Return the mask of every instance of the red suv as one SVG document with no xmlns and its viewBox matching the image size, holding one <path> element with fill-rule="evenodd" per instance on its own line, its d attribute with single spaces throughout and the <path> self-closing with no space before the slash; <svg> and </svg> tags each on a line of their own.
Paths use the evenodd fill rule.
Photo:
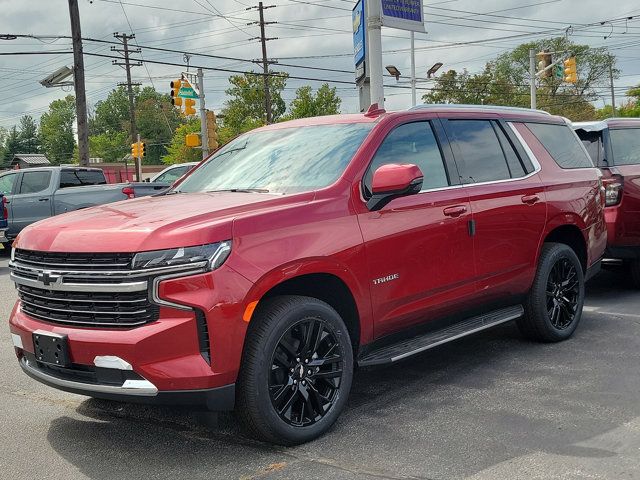
<svg viewBox="0 0 640 480">
<path fill-rule="evenodd" d="M 606 190 L 606 201 L 605 216 L 608 232 L 608 245 L 606 253 L 607 258 L 622 260 L 629 265 L 630 278 L 635 287 L 640 288 L 640 119 L 614 118 L 598 122 L 588 122 L 574 123 L 573 127 L 586 147 L 594 162 L 603 171 L 603 180 Z"/>
<path fill-rule="evenodd" d="M 235 409 L 248 428 L 267 441 L 290 445 L 307 441 L 327 431 L 345 406 L 355 367 L 391 363 L 449 341 L 516 319 L 526 337 L 553 342 L 570 338 L 581 318 L 585 280 L 596 271 L 606 244 L 601 176 L 573 131 L 561 117 L 520 109 L 431 105 L 391 114 L 373 107 L 365 114 L 331 116 L 292 121 L 256 129 L 227 144 L 164 195 L 90 208 L 42 221 L 24 230 L 15 241 L 9 268 L 20 297 L 11 315 L 10 327 L 20 366 L 30 376 L 53 387 L 90 396 L 133 401 L 203 405 L 214 410 Z"/>
</svg>

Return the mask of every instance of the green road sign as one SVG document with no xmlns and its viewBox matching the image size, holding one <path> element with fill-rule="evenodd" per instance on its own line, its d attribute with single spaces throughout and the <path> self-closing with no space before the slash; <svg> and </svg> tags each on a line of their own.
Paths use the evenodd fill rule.
<svg viewBox="0 0 640 480">
<path fill-rule="evenodd" d="M 556 64 L 554 68 L 554 77 L 557 79 L 563 79 L 564 77 L 564 68 L 563 64 Z"/>
<path fill-rule="evenodd" d="M 192 87 L 181 87 L 178 93 L 178 97 L 184 98 L 197 99 L 199 98 L 195 91 Z"/>
</svg>

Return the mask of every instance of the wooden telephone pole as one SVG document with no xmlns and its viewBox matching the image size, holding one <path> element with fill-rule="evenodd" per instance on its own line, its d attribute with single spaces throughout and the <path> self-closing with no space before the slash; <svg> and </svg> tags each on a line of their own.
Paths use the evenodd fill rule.
<svg viewBox="0 0 640 480">
<path fill-rule="evenodd" d="M 77 0 L 68 0 L 71 24 L 71 29 L 74 57 L 74 65 L 73 69 L 76 109 L 79 161 L 80 165 L 85 166 L 89 166 L 88 130 L 84 70 L 83 51 L 79 13 L 78 4 Z"/>
</svg>

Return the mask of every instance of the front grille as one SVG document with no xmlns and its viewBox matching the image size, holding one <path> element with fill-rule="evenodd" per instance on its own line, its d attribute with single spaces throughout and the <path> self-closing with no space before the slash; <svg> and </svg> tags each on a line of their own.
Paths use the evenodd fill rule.
<svg viewBox="0 0 640 480">
<path fill-rule="evenodd" d="M 25 265 L 51 269 L 61 268 L 70 269 L 77 267 L 90 271 L 118 270 L 130 268 L 133 257 L 132 253 L 71 253 L 49 252 L 42 252 L 20 249 L 16 249 L 14 255 L 15 261 Z"/>
<path fill-rule="evenodd" d="M 149 301 L 147 291 L 114 293 L 56 291 L 30 287 L 23 285 L 18 285 L 18 291 L 19 297 L 22 302 L 22 309 L 29 315 L 49 322 L 99 326 L 126 327 L 140 325 L 157 319 L 160 308 Z"/>
</svg>

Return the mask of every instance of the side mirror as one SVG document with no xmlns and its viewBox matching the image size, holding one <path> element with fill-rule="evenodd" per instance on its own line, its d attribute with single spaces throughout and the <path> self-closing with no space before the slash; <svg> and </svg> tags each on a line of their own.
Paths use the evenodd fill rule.
<svg viewBox="0 0 640 480">
<path fill-rule="evenodd" d="M 374 173 L 372 183 L 372 196 L 367 202 L 367 207 L 372 211 L 381 209 L 393 199 L 419 193 L 421 189 L 423 181 L 423 174 L 419 168 L 413 164 L 387 164 L 379 167 Z"/>
</svg>

